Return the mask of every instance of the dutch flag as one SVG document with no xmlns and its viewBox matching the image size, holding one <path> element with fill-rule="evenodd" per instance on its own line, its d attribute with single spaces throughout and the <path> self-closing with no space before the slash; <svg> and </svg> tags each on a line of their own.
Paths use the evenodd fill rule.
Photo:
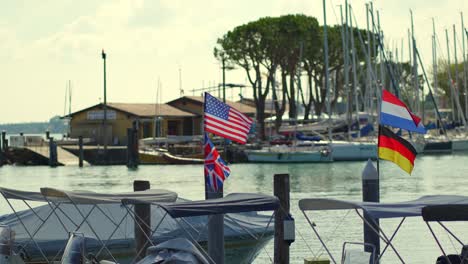
<svg viewBox="0 0 468 264">
<path fill-rule="evenodd" d="M 420 118 L 412 113 L 405 104 L 401 101 L 394 95 L 387 91 L 388 90 L 383 89 L 382 98 L 380 117 L 380 124 L 387 125 L 419 133 L 425 134 L 426 130 Z"/>
</svg>

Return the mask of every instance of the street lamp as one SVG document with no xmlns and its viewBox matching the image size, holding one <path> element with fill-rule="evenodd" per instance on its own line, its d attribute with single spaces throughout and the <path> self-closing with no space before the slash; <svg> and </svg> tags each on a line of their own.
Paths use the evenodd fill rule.
<svg viewBox="0 0 468 264">
<path fill-rule="evenodd" d="M 107 121 L 107 106 L 106 87 L 106 54 L 103 49 L 101 54 L 103 61 L 103 81 L 104 95 L 103 114 L 103 129 L 104 151 L 104 155 L 107 156 L 107 135 L 106 131 Z"/>
</svg>

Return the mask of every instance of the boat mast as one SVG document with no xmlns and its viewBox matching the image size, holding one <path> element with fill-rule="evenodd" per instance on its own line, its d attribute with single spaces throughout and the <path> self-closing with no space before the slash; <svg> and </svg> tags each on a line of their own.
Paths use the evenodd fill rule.
<svg viewBox="0 0 468 264">
<path fill-rule="evenodd" d="M 359 114 L 359 105 L 358 101 L 357 82 L 357 77 L 356 56 L 356 52 L 354 40 L 354 32 L 353 21 L 351 17 L 350 18 L 350 37 L 351 41 L 352 61 L 353 82 L 354 99 L 355 103 L 356 118 L 358 133 L 358 137 L 360 137 Z M 349 6 L 350 12 L 351 13 L 352 13 L 352 9 L 351 5 Z"/>
<path fill-rule="evenodd" d="M 410 10 L 411 22 L 411 37 L 412 41 L 413 61 L 413 83 L 415 94 L 416 107 L 415 107 L 414 111 L 416 111 L 416 113 L 421 114 L 420 103 L 419 81 L 418 76 L 418 64 L 415 51 L 416 45 L 416 43 L 414 35 L 414 28 L 413 15 L 412 10 Z"/>
<path fill-rule="evenodd" d="M 69 85 L 68 98 L 69 102 L 68 103 L 68 114 L 70 117 L 71 113 L 71 109 L 72 95 L 72 91 L 71 80 L 69 80 Z"/>
<path fill-rule="evenodd" d="M 373 99 L 374 95 L 372 86 L 371 75 L 371 56 L 372 58 L 371 49 L 371 41 L 369 23 L 369 4 L 366 3 L 366 8 L 367 34 L 367 85 L 366 94 L 368 94 L 368 113 L 370 113 L 369 118 L 370 123 L 372 124 L 373 122 Z"/>
<path fill-rule="evenodd" d="M 69 86 L 68 88 L 69 82 L 67 82 L 65 92 L 64 108 L 63 116 L 67 115 L 66 114 L 67 104 L 68 92 Z"/>
<path fill-rule="evenodd" d="M 458 72 L 458 68 L 457 49 L 457 41 L 455 24 L 453 24 L 453 33 L 454 41 L 453 39 L 454 47 L 454 61 L 455 65 L 454 74 L 454 88 L 456 99 L 460 100 L 459 99 L 459 91 Z M 457 112 L 458 121 L 460 122 L 462 117 L 461 117 L 460 113 L 461 109 L 460 107 Z"/>
<path fill-rule="evenodd" d="M 464 93 L 465 95 L 464 99 L 465 103 L 465 117 L 468 117 L 468 97 L 467 78 L 467 63 L 466 59 L 465 40 L 465 35 L 464 33 L 465 29 L 464 25 L 463 12 L 460 13 L 461 19 L 461 26 L 462 42 L 463 62 L 463 75 Z M 468 128 L 464 128 L 467 129 L 468 129 Z"/>
<path fill-rule="evenodd" d="M 458 110 L 458 115 L 461 116 L 461 120 L 466 127 L 466 121 L 464 117 L 463 113 L 461 110 L 459 99 L 459 98 L 454 96 L 456 95 L 455 87 L 451 72 L 450 65 L 451 65 L 450 58 L 449 39 L 448 34 L 448 30 L 446 28 L 446 32 L 447 52 L 447 58 L 448 68 L 449 82 L 449 86 L 451 89 L 452 99 L 452 103 L 455 103 Z M 452 109 L 453 113 L 453 114 L 455 118 L 455 107 L 454 105 Z M 456 118 L 453 119 L 456 120 Z"/>
<path fill-rule="evenodd" d="M 432 18 L 433 29 L 432 44 L 433 65 L 433 84 L 434 96 L 436 100 L 437 104 L 438 102 L 438 90 L 437 92 L 438 86 L 438 79 L 437 56 L 437 44 L 436 40 L 435 23 L 434 18 Z"/>
<path fill-rule="evenodd" d="M 340 4 L 341 25 L 342 25 L 341 29 L 342 41 L 343 54 L 344 62 L 343 72 L 344 76 L 344 84 L 343 84 L 346 96 L 346 118 L 348 129 L 348 141 L 351 137 L 351 118 L 352 112 L 350 111 L 351 107 L 349 85 L 349 74 L 348 67 L 349 69 L 348 56 L 348 50 L 347 43 L 348 45 L 347 36 L 348 31 L 347 28 L 347 22 L 348 10 L 346 6 L 345 9 L 346 20 L 343 19 L 343 12 L 342 7 Z M 347 6 L 347 0 L 345 2 Z"/>
<path fill-rule="evenodd" d="M 325 86 L 327 98 L 327 104 L 328 122 L 329 123 L 328 128 L 328 137 L 331 142 L 332 138 L 332 132 L 331 111 L 331 93 L 329 87 L 329 72 L 328 51 L 328 45 L 327 32 L 326 11 L 326 0 L 323 0 L 323 6 L 324 24 L 323 31 L 324 45 L 324 58 L 325 82 Z"/>
<path fill-rule="evenodd" d="M 385 64 L 383 57 L 385 50 L 384 52 L 383 46 L 381 52 L 379 52 L 380 70 L 380 89 L 384 88 L 385 84 L 385 77 L 384 62 Z M 381 31 L 380 22 L 380 17 L 379 12 L 380 11 L 376 10 L 377 20 L 377 32 L 380 43 L 383 45 L 383 32 Z"/>
</svg>

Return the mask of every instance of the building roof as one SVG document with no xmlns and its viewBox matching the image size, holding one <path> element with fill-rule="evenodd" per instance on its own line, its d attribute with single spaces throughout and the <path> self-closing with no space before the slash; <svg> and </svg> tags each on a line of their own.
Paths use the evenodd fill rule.
<svg viewBox="0 0 468 264">
<path fill-rule="evenodd" d="M 108 109 L 120 111 L 134 116 L 141 117 L 152 117 L 156 116 L 167 117 L 192 117 L 196 115 L 179 109 L 167 104 L 138 103 L 107 103 Z M 78 111 L 70 114 L 72 116 L 82 112 L 90 110 L 94 108 L 102 108 L 103 104 L 101 103 Z"/>
<path fill-rule="evenodd" d="M 185 117 L 194 116 L 194 114 L 184 111 L 167 104 L 138 103 L 108 103 L 108 106 L 137 116 L 144 117 L 156 116 L 171 117 Z"/>
<path fill-rule="evenodd" d="M 232 101 L 226 100 L 226 104 L 245 114 L 254 115 L 256 112 L 256 108 L 249 105 L 238 102 L 234 102 Z M 202 96 L 184 96 L 179 98 L 178 98 L 169 102 L 168 103 L 168 104 L 173 105 L 175 102 L 180 101 L 191 101 L 201 105 L 203 105 L 204 100 Z M 201 111 L 199 114 L 204 110 L 200 109 Z"/>
</svg>

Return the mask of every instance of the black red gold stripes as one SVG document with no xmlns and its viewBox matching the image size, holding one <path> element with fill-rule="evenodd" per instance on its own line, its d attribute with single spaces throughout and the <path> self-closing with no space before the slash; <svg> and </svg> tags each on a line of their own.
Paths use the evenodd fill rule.
<svg viewBox="0 0 468 264">
<path fill-rule="evenodd" d="M 378 148 L 379 158 L 391 161 L 393 162 L 408 173 L 411 174 L 414 166 L 414 161 L 416 157 L 417 153 L 414 147 L 409 142 L 398 136 L 389 129 L 380 125 L 379 130 L 379 143 Z"/>
</svg>

